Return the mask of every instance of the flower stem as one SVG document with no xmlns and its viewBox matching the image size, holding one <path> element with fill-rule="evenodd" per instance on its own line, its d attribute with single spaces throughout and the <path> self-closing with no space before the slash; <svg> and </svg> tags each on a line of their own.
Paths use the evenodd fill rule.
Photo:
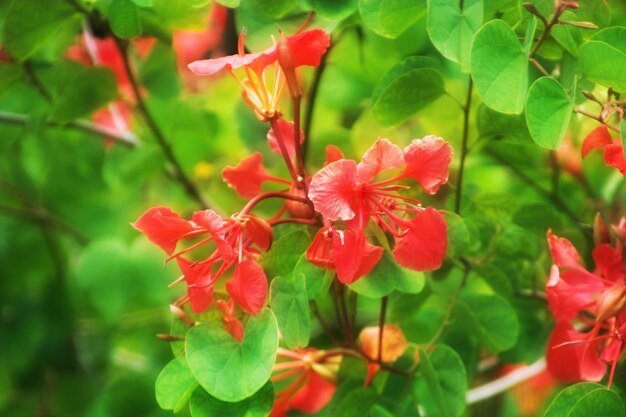
<svg viewBox="0 0 626 417">
<path fill-rule="evenodd" d="M 137 104 L 139 110 L 148 127 L 153 134 L 161 150 L 168 161 L 172 166 L 174 170 L 176 178 L 183 187 L 186 193 L 200 204 L 203 208 L 210 208 L 210 205 L 200 193 L 196 186 L 186 174 L 173 152 L 171 147 L 162 131 L 151 114 L 146 105 L 141 94 L 138 82 L 131 67 L 130 61 L 128 55 L 128 44 L 124 41 L 114 36 L 115 42 L 123 60 L 124 68 L 130 82 Z"/>
<path fill-rule="evenodd" d="M 379 324 L 378 351 L 377 360 L 380 364 L 382 362 L 383 340 L 383 335 L 386 316 L 386 312 L 388 299 L 388 296 L 384 296 L 381 300 L 380 310 L 379 317 Z"/>
<path fill-rule="evenodd" d="M 284 141 L 283 134 L 280 128 L 276 117 L 269 120 L 272 129 L 278 142 L 281 153 L 283 157 L 288 170 L 294 182 L 299 183 L 299 175 L 296 170 L 290 157 Z M 297 146 L 294 142 L 294 145 L 297 149 Z"/>
<path fill-rule="evenodd" d="M 239 214 L 242 215 L 248 214 L 258 203 L 266 199 L 271 198 L 282 198 L 287 200 L 291 200 L 300 202 L 305 203 L 308 201 L 307 199 L 296 195 L 289 194 L 285 192 L 265 192 L 254 197 L 246 204 Z"/>
<path fill-rule="evenodd" d="M 461 150 L 459 171 L 455 196 L 455 207 L 454 209 L 455 213 L 460 214 L 462 194 L 463 179 L 465 164 L 465 160 L 468 153 L 469 118 L 472 97 L 473 83 L 471 76 L 469 77 L 466 100 L 463 110 L 463 126 Z"/>
</svg>

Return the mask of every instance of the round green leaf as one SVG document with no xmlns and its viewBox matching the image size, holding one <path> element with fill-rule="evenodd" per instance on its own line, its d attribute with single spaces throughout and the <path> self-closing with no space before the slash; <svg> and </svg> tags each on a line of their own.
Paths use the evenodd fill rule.
<svg viewBox="0 0 626 417">
<path fill-rule="evenodd" d="M 244 337 L 240 345 L 221 325 L 202 324 L 193 327 L 187 334 L 185 345 L 186 355 L 191 372 L 205 390 L 211 395 L 222 401 L 231 402 L 236 402 L 252 396 L 268 381 L 275 361 L 278 344 L 278 332 L 275 318 L 271 311 L 266 309 L 258 315 L 249 318 L 245 328 Z"/>
<path fill-rule="evenodd" d="M 553 150 L 558 149 L 561 144 L 569 125 L 574 105 L 574 94 L 569 97 L 559 83 L 554 79 L 550 77 L 543 77 L 536 80 L 529 89 L 526 104 L 526 118 L 528 129 L 533 140 L 540 146 L 544 148 Z"/>
<path fill-rule="evenodd" d="M 260 9 L 266 14 L 275 18 L 279 18 L 296 6 L 296 0 L 254 0 Z"/>
<path fill-rule="evenodd" d="M 61 90 L 53 102 L 53 106 L 51 118 L 61 122 L 69 122 L 79 117 L 84 116 L 98 109 L 114 99 L 117 94 L 117 89 L 115 76 L 109 69 L 102 67 L 96 67 L 88 69 L 82 69 L 71 77 Z"/>
<path fill-rule="evenodd" d="M 491 294 L 474 294 L 463 297 L 457 304 L 457 316 L 470 321 L 466 329 L 474 335 L 477 335 L 482 343 L 490 350 L 495 353 L 507 350 L 514 346 L 517 340 L 519 333 L 519 322 L 515 312 L 511 305 L 503 298 L 497 295 Z"/>
<path fill-rule="evenodd" d="M 108 16 L 111 28 L 114 34 L 122 38 L 129 39 L 138 36 L 141 32 L 141 24 L 139 17 L 137 5 L 130 0 L 112 0 L 108 10 Z"/>
<path fill-rule="evenodd" d="M 517 35 L 509 25 L 501 20 L 493 20 L 484 25 L 476 34 L 473 41 L 471 51 L 471 74 L 477 90 L 484 103 L 491 108 L 499 112 L 509 114 L 518 114 L 522 112 L 528 84 L 528 53 L 519 41 Z"/>
<path fill-rule="evenodd" d="M 482 0 L 466 0 L 461 8 L 461 2 L 445 0 L 428 0 L 428 11 L 427 28 L 430 38 L 434 45 L 444 57 L 460 64 L 462 72 L 469 72 L 471 46 L 474 35 L 482 25 L 483 19 L 483 9 Z"/>
<path fill-rule="evenodd" d="M 420 348 L 420 371 L 424 377 L 418 378 L 412 387 L 428 415 L 435 415 L 443 417 L 457 417 L 463 414 L 466 402 L 467 378 L 464 365 L 457 353 L 447 345 L 437 345 L 432 353 L 428 355 Z"/>
<path fill-rule="evenodd" d="M 271 307 L 276 317 L 283 340 L 287 347 L 292 349 L 298 347 L 305 347 L 309 344 L 310 326 L 310 315 L 308 299 L 305 284 L 305 276 L 301 273 L 297 274 L 295 273 L 291 276 L 281 277 L 281 276 L 274 278 L 271 284 L 270 295 L 271 293 Z"/>
<path fill-rule="evenodd" d="M 399 266 L 394 260 L 391 254 L 386 251 L 378 263 L 370 273 L 350 285 L 350 288 L 359 294 L 373 298 L 380 298 L 388 295 L 395 289 L 407 293 L 417 294 L 423 290 L 425 283 L 425 278 L 423 273 L 406 269 Z"/>
<path fill-rule="evenodd" d="M 200 387 L 194 391 L 190 401 L 190 410 L 192 417 L 266 417 L 271 412 L 274 401 L 274 391 L 271 383 L 267 382 L 261 389 L 252 396 L 242 401 L 233 403 L 221 401 L 209 394 Z"/>
<path fill-rule="evenodd" d="M 384 76 L 376 87 L 373 94 L 374 104 L 372 108 L 372 114 L 380 123 L 386 126 L 396 125 L 404 121 L 416 112 L 438 98 L 445 92 L 443 79 L 441 73 L 435 68 L 436 64 L 431 58 L 423 57 L 410 57 L 395 66 Z"/>
<path fill-rule="evenodd" d="M 310 262 L 306 257 L 306 252 L 300 256 L 300 257 L 293 271 L 293 275 L 295 276 L 299 274 L 303 275 L 305 279 L 306 292 L 309 299 L 315 299 L 326 292 L 329 287 L 330 282 L 326 278 L 328 270 L 318 267 Z"/>
<path fill-rule="evenodd" d="M 23 60 L 30 56 L 46 42 L 56 35 L 60 27 L 75 15 L 76 11 L 66 0 L 29 0 L 27 1 L 13 1 L 9 7 L 4 18 L 2 38 L 5 47 L 10 54 L 16 58 Z"/>
<path fill-rule="evenodd" d="M 621 417 L 626 415 L 623 404 L 618 394 L 605 388 L 604 386 L 594 383 L 583 382 L 569 387 L 561 391 L 554 399 L 544 415 L 544 417 Z"/>
<path fill-rule="evenodd" d="M 310 243 L 310 238 L 304 231 L 295 231 L 287 234 L 276 240 L 272 245 L 271 249 L 262 256 L 260 262 L 268 277 L 283 276 L 290 275 L 294 269 L 303 252 L 305 252 Z"/>
<path fill-rule="evenodd" d="M 156 400 L 161 408 L 177 412 L 185 405 L 198 385 L 197 381 L 191 373 L 188 366 L 185 356 L 179 356 L 168 363 L 159 375 L 156 381 L 155 388 Z"/>
<path fill-rule="evenodd" d="M 316 13 L 325 18 L 332 20 L 341 20 L 351 15 L 358 8 L 358 0 L 307 0 L 307 1 Z"/>
<path fill-rule="evenodd" d="M 626 73 L 623 68 L 626 67 L 626 27 L 611 27 L 601 31 L 596 34 L 587 42 L 582 45 L 579 52 L 580 65 L 583 75 L 592 81 L 606 87 L 611 87 L 618 91 L 626 91 Z"/>
</svg>

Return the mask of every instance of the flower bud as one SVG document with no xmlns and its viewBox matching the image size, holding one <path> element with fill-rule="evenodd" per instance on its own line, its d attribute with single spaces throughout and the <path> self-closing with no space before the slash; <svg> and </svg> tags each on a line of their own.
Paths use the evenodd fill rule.
<svg viewBox="0 0 626 417">
<path fill-rule="evenodd" d="M 293 217 L 298 218 L 305 219 L 309 219 L 313 217 L 315 213 L 311 205 L 303 202 L 292 200 L 286 200 L 286 207 L 288 211 Z M 299 184 L 292 183 L 288 193 L 299 197 L 306 198 L 306 194 Z"/>
<path fill-rule="evenodd" d="M 597 213 L 594 219 L 593 234 L 595 246 L 605 243 L 610 243 L 610 236 L 609 231 L 606 224 L 602 218 L 601 214 Z"/>
<path fill-rule="evenodd" d="M 626 303 L 626 285 L 621 283 L 610 288 L 605 292 L 602 295 L 597 305 L 597 309 L 596 322 L 602 322 L 607 319 L 615 316 L 622 311 Z"/>
<path fill-rule="evenodd" d="M 286 78 L 288 88 L 292 99 L 298 99 L 303 95 L 298 81 L 292 54 L 289 45 L 287 37 L 281 32 L 281 37 L 277 47 L 278 55 L 278 62 L 284 73 Z"/>
</svg>

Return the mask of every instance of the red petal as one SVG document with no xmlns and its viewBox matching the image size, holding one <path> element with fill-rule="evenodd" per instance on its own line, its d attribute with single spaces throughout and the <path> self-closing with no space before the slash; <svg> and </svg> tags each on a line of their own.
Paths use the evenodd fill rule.
<svg viewBox="0 0 626 417">
<path fill-rule="evenodd" d="M 247 260 L 237 264 L 233 278 L 226 283 L 226 287 L 229 294 L 233 299 L 237 305 L 250 314 L 255 315 L 259 313 L 265 304 L 268 288 L 266 275 L 262 268 L 254 261 Z"/>
<path fill-rule="evenodd" d="M 240 344 L 243 339 L 244 333 L 244 329 L 242 323 L 235 317 L 234 312 L 234 303 L 231 298 L 228 302 L 221 300 L 217 300 L 217 306 L 223 313 L 222 319 L 225 330 L 231 334 Z"/>
<path fill-rule="evenodd" d="M 340 160 L 332 163 L 323 168 L 314 175 L 311 181 L 309 189 L 309 197 L 318 212 L 331 221 L 352 219 L 355 214 L 351 206 L 351 202 L 354 196 L 354 187 L 357 183 L 356 172 L 356 162 L 351 160 Z"/>
<path fill-rule="evenodd" d="M 324 31 L 320 29 L 315 29 L 309 31 L 303 32 L 297 35 L 288 37 L 288 44 L 291 51 L 294 67 L 306 65 L 309 66 L 319 66 L 322 56 L 330 46 L 330 36 Z"/>
<path fill-rule="evenodd" d="M 604 149 L 604 159 L 606 164 L 614 167 L 618 169 L 622 174 L 626 174 L 626 160 L 623 149 L 622 145 L 619 141 L 615 141 L 617 142 L 607 145 Z"/>
<path fill-rule="evenodd" d="M 591 381 L 600 381 L 603 377 L 606 371 L 606 365 L 598 356 L 596 349 L 603 341 L 590 341 L 588 340 L 598 335 L 596 330 L 586 334 L 574 331 L 569 323 L 563 321 L 555 327 L 549 341 L 546 353 L 547 367 L 549 371 L 554 377 L 564 381 L 578 381 L 582 380 Z M 562 346 L 558 346 L 569 342 L 581 342 Z"/>
<path fill-rule="evenodd" d="M 367 241 L 362 231 L 356 233 L 350 230 L 333 232 L 333 249 L 331 253 L 331 260 L 335 266 L 338 278 L 342 283 L 347 284 L 354 282 L 363 276 L 369 273 L 378 262 L 383 254 L 383 248 L 373 245 Z"/>
<path fill-rule="evenodd" d="M 169 255 L 173 253 L 176 247 L 177 242 L 186 234 L 196 229 L 192 223 L 183 219 L 177 214 L 170 209 L 165 207 L 156 207 L 148 210 L 143 214 L 140 217 L 132 226 L 141 232 L 151 241 L 159 246 Z"/>
<path fill-rule="evenodd" d="M 426 271 L 436 269 L 440 267 L 442 263 L 446 252 L 447 242 L 447 235 L 446 224 L 441 214 L 436 210 L 430 207 L 419 213 L 411 220 L 409 228 L 405 235 L 397 239 L 393 252 L 393 255 L 398 264 L 407 268 L 419 271 Z"/>
<path fill-rule="evenodd" d="M 399 168 L 404 165 L 404 156 L 399 147 L 392 143 L 387 139 L 378 139 L 365 153 L 361 161 L 357 166 L 357 175 L 360 181 L 365 182 L 370 182 L 380 172 L 388 169 Z"/>
<path fill-rule="evenodd" d="M 213 284 L 211 274 L 212 263 L 208 262 L 193 262 L 180 257 L 176 257 L 180 269 L 184 276 L 187 286 L 187 290 L 191 305 L 194 313 L 199 313 L 207 309 L 213 303 Z"/>
<path fill-rule="evenodd" d="M 295 131 L 293 122 L 280 118 L 277 123 L 282 138 L 285 144 L 289 158 L 293 158 L 295 151 Z M 278 154 L 282 154 L 277 138 L 273 129 L 270 129 L 267 134 L 268 145 L 272 151 Z M 300 143 L 304 142 L 304 133 L 301 129 L 300 134 Z"/>
<path fill-rule="evenodd" d="M 598 273 L 606 279 L 615 282 L 618 280 L 623 280 L 626 275 L 626 269 L 622 255 L 616 250 L 608 244 L 600 244 L 593 250 L 592 254 L 596 267 L 596 273 Z"/>
<path fill-rule="evenodd" d="M 592 310 L 598 298 L 598 295 L 604 291 L 605 286 L 602 280 L 596 276 L 583 269 L 571 269 L 560 272 L 558 266 L 552 265 L 550 277 L 546 285 L 546 292 L 549 308 L 556 320 L 569 320 L 573 318 L 582 310 Z"/>
<path fill-rule="evenodd" d="M 325 150 L 326 160 L 324 164 L 324 166 L 341 159 L 344 159 L 344 156 L 342 152 L 337 146 L 333 145 L 327 145 Z"/>
<path fill-rule="evenodd" d="M 329 234 L 330 228 L 326 227 L 318 231 L 306 252 L 306 257 L 310 262 L 319 267 L 333 269 L 334 265 L 331 260 L 332 238 Z"/>
<path fill-rule="evenodd" d="M 278 58 L 276 45 L 273 46 L 259 53 L 240 55 L 234 55 L 213 59 L 196 61 L 188 65 L 189 69 L 197 75 L 204 76 L 208 76 L 216 73 L 222 70 L 230 70 L 245 66 L 250 67 L 256 72 L 260 72 L 269 65 L 275 62 Z M 330 44 L 330 36 L 322 30 L 316 29 L 299 34 L 294 36 L 288 37 L 288 44 L 291 51 L 294 64 L 295 67 L 305 65 L 314 66 L 318 66 L 322 56 L 328 48 Z"/>
<path fill-rule="evenodd" d="M 275 45 L 259 53 L 245 54 L 243 57 L 237 54 L 213 59 L 194 61 L 187 66 L 195 74 L 201 76 L 209 76 L 224 70 L 228 71 L 236 69 L 240 67 L 250 67 L 258 72 L 263 70 L 263 69 L 277 60 L 277 50 Z"/>
<path fill-rule="evenodd" d="M 271 246 L 273 238 L 273 234 L 271 226 L 264 220 L 258 217 L 251 215 L 241 216 L 246 219 L 244 227 L 249 236 L 256 245 L 264 251 L 268 251 Z"/>
<path fill-rule="evenodd" d="M 565 268 L 583 269 L 580 263 L 580 258 L 576 249 L 568 239 L 555 236 L 550 229 L 547 233 L 549 248 L 554 262 L 558 267 Z"/>
<path fill-rule="evenodd" d="M 192 217 L 192 221 L 197 224 L 197 225 L 206 229 L 212 234 L 219 233 L 224 226 L 224 222 L 222 218 L 213 210 L 207 209 L 208 210 L 197 211 L 193 213 Z"/>
<path fill-rule="evenodd" d="M 452 159 L 453 151 L 449 144 L 440 137 L 432 136 L 427 136 L 422 139 L 413 140 L 410 145 L 404 149 L 404 158 L 407 166 L 402 176 L 416 179 L 428 194 L 435 194 L 440 186 L 446 183 L 448 179 L 448 170 Z"/>
<path fill-rule="evenodd" d="M 224 181 L 242 197 L 249 198 L 253 197 L 259 194 L 261 189 L 261 183 L 268 178 L 268 174 L 263 165 L 262 156 L 259 152 L 255 152 L 250 156 L 242 161 L 234 167 L 229 166 L 223 169 L 222 174 Z"/>
<path fill-rule="evenodd" d="M 611 144 L 612 140 L 609 132 L 606 126 L 602 125 L 591 131 L 583 141 L 581 151 L 583 159 L 595 148 L 601 148 Z"/>
<path fill-rule="evenodd" d="M 328 381 L 315 372 L 311 371 L 305 385 L 292 396 L 288 401 L 288 406 L 301 412 L 311 414 L 319 412 L 333 397 L 336 387 L 334 384 Z"/>
</svg>

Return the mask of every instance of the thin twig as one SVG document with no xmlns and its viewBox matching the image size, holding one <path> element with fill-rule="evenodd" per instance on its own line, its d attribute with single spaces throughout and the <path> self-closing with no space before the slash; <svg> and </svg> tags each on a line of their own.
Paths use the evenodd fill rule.
<svg viewBox="0 0 626 417">
<path fill-rule="evenodd" d="M 104 138 L 109 138 L 114 140 L 125 146 L 134 147 L 138 145 L 138 140 L 136 136 L 129 132 L 125 133 L 121 133 L 116 130 L 106 126 L 100 125 L 84 120 L 77 120 L 64 124 L 51 120 L 45 120 L 46 126 L 63 128 L 64 127 L 79 130 L 100 136 Z M 0 111 L 0 122 L 11 124 L 23 125 L 27 125 L 30 118 L 30 116 L 16 113 Z"/>
<path fill-rule="evenodd" d="M 432 348 L 443 334 L 444 331 L 450 323 L 452 315 L 454 311 L 462 290 L 465 286 L 468 277 L 471 270 L 471 267 L 468 261 L 463 260 L 464 265 L 464 269 L 462 278 L 457 289 L 453 295 L 451 299 L 447 310 L 441 325 L 437 331 L 428 344 L 426 351 L 430 351 Z"/>
<path fill-rule="evenodd" d="M 139 110 L 148 127 L 154 136 L 165 157 L 173 167 L 176 178 L 183 187 L 187 194 L 205 208 L 209 208 L 209 204 L 201 194 L 196 186 L 186 174 L 173 152 L 172 148 L 158 124 L 148 109 L 140 91 L 139 85 L 135 75 L 132 69 L 128 53 L 127 43 L 115 36 L 114 39 L 123 59 L 125 72 L 131 84 L 134 96 Z"/>
<path fill-rule="evenodd" d="M 304 125 L 303 130 L 304 136 L 302 144 L 302 158 L 304 164 L 307 158 L 309 138 L 311 129 L 315 105 L 316 100 L 322 76 L 326 68 L 327 61 L 334 44 L 331 45 L 321 59 L 320 64 L 315 70 L 308 97 L 304 120 Z"/>
<path fill-rule="evenodd" d="M 469 121 L 469 116 L 471 105 L 473 85 L 472 78 L 469 77 L 466 100 L 465 104 L 463 107 L 463 126 L 461 150 L 459 171 L 455 196 L 455 206 L 454 211 L 458 214 L 460 214 L 464 170 L 465 166 L 465 160 L 468 153 L 468 149 Z"/>
<path fill-rule="evenodd" d="M 383 342 L 384 324 L 385 326 L 386 313 L 388 298 L 387 296 L 383 296 L 381 300 L 380 310 L 379 317 L 379 324 L 378 351 L 377 360 L 380 364 L 382 361 Z"/>
<path fill-rule="evenodd" d="M 574 108 L 574 112 L 578 113 L 584 116 L 592 119 L 604 125 L 609 129 L 617 133 L 621 133 L 619 129 L 611 125 L 604 120 L 599 116 L 595 116 L 578 108 Z"/>
<path fill-rule="evenodd" d="M 310 300 L 309 303 L 312 311 L 317 320 L 322 328 L 333 343 L 337 345 L 341 344 L 337 337 L 333 333 L 330 327 L 324 319 L 321 314 L 315 300 Z"/>
</svg>

